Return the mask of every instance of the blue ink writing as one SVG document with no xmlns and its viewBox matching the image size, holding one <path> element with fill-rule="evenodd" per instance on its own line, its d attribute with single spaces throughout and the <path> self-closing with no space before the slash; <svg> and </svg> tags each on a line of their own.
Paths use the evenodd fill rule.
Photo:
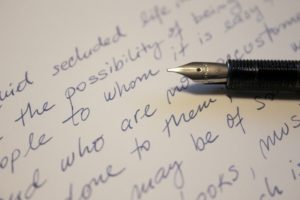
<svg viewBox="0 0 300 200">
<path fill-rule="evenodd" d="M 29 79 L 29 76 L 27 70 L 25 73 L 25 76 L 23 80 L 19 81 L 17 85 L 12 84 L 14 83 L 9 83 L 9 89 L 6 89 L 3 91 L 0 90 L 0 102 L 4 102 L 5 101 L 9 98 L 14 96 L 18 93 L 20 93 L 24 91 L 28 85 L 32 85 L 34 82 Z M 0 105 L 0 109 L 2 107 L 1 103 Z"/>
<path fill-rule="evenodd" d="M 127 84 L 121 84 L 121 85 L 117 82 L 115 82 L 115 85 L 113 89 L 113 92 L 104 92 L 104 98 L 106 102 L 112 101 L 113 100 L 118 96 L 121 98 L 124 93 L 128 93 L 130 90 L 134 90 L 139 82 L 140 83 L 141 83 L 147 80 L 151 77 L 155 77 L 159 72 L 159 70 L 158 70 L 154 72 L 153 73 L 151 69 L 146 73 L 141 74 L 143 75 L 138 76 Z"/>
<path fill-rule="evenodd" d="M 197 151 L 204 151 L 207 144 L 211 144 L 215 142 L 218 139 L 219 135 L 213 136 L 211 132 L 212 131 L 208 131 L 205 136 L 204 138 L 200 137 L 195 138 L 192 133 L 191 136 L 196 152 Z"/>
<path fill-rule="evenodd" d="M 125 132 L 130 129 L 133 129 L 134 125 L 133 127 L 134 123 L 135 125 L 139 123 L 139 120 L 143 119 L 145 117 L 149 118 L 153 116 L 156 113 L 157 109 L 155 109 L 151 111 L 150 108 L 150 104 L 147 104 L 142 112 L 140 109 L 138 109 L 136 110 L 133 116 L 133 119 L 129 118 L 125 118 L 121 123 L 121 129 L 124 133 Z"/>
<path fill-rule="evenodd" d="M 73 151 L 70 155 L 63 159 L 61 159 L 61 170 L 64 172 L 69 168 L 73 166 L 74 162 L 76 161 L 76 157 L 80 156 L 79 157 L 79 158 L 83 157 L 88 154 L 101 152 L 100 151 L 104 148 L 104 139 L 103 134 L 92 141 L 90 145 L 86 145 L 82 146 L 81 138 L 79 136 L 78 143 L 78 152 Z"/>
<path fill-rule="evenodd" d="M 157 187 L 162 183 L 162 181 L 166 180 L 170 177 L 172 172 L 173 172 L 173 184 L 176 189 L 182 189 L 184 186 L 184 178 L 182 168 L 181 169 L 183 162 L 181 161 L 175 161 L 171 163 L 170 163 L 168 167 L 160 167 L 156 172 L 154 176 L 150 178 L 145 182 L 140 184 L 134 184 L 134 185 L 131 192 L 131 200 L 137 200 L 142 199 L 142 197 L 148 193 L 152 190 L 153 190 Z"/>
<path fill-rule="evenodd" d="M 29 112 L 29 118 L 31 119 L 35 117 L 37 115 L 41 116 L 42 115 L 46 112 L 51 110 L 55 105 L 56 104 L 48 105 L 48 101 L 45 101 L 43 105 L 41 110 L 36 109 L 32 109 L 31 104 L 28 102 L 25 110 L 21 109 L 21 111 L 20 116 L 14 121 L 16 122 L 21 121 L 22 125 L 26 127 L 25 118 Z"/>
<path fill-rule="evenodd" d="M 187 123 L 196 118 L 199 113 L 206 109 L 210 107 L 210 105 L 216 102 L 218 100 L 214 99 L 210 98 L 211 99 L 206 100 L 201 104 L 198 105 L 196 109 L 192 109 L 186 114 L 187 113 L 182 113 L 178 116 L 174 115 L 176 114 L 172 114 L 167 118 L 169 119 L 165 119 L 165 125 L 163 129 L 163 132 L 167 131 L 168 137 L 171 137 L 171 125 L 175 125 L 177 127 L 183 122 Z"/>
</svg>

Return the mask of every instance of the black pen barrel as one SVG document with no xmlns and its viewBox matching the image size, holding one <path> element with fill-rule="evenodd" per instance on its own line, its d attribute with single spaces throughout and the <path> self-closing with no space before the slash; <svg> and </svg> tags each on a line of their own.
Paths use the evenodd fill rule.
<svg viewBox="0 0 300 200">
<path fill-rule="evenodd" d="M 227 63 L 228 68 L 227 85 L 226 85 L 228 89 L 237 90 L 300 90 L 300 61 L 286 60 L 228 60 Z"/>
</svg>

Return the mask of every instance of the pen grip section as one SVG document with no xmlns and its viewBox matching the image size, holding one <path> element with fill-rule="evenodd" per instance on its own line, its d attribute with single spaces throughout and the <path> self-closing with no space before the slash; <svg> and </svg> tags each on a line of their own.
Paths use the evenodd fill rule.
<svg viewBox="0 0 300 200">
<path fill-rule="evenodd" d="M 299 83 L 300 75 L 300 61 L 273 60 L 227 60 L 228 71 L 227 88 L 234 90 L 298 90 L 300 87 Z"/>
</svg>

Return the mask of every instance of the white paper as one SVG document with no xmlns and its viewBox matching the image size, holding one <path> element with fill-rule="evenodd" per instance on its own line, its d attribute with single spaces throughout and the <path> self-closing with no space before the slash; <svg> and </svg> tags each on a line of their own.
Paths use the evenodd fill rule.
<svg viewBox="0 0 300 200">
<path fill-rule="evenodd" d="M 295 0 L 257 0 L 253 1 L 237 0 L 204 1 L 188 0 L 154 1 L 47 1 L 0 1 L 0 71 L 0 169 L 0 199 L 6 200 L 53 199 L 73 200 L 98 199 L 176 199 L 181 200 L 238 199 L 299 199 L 300 173 L 299 145 L 300 141 L 300 115 L 299 98 L 282 98 L 273 93 L 229 95 L 223 87 L 201 86 L 177 74 L 167 72 L 166 69 L 194 61 L 226 62 L 227 58 L 238 59 L 300 59 L 300 2 Z"/>
</svg>

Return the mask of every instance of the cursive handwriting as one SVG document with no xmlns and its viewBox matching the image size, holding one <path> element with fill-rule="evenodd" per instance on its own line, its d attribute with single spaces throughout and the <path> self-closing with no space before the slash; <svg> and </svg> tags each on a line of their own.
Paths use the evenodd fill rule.
<svg viewBox="0 0 300 200">
<path fill-rule="evenodd" d="M 142 11 L 140 14 L 140 18 L 142 22 L 143 27 L 145 27 L 152 22 L 152 23 L 157 22 L 160 24 L 163 24 L 163 18 L 170 14 L 171 12 L 171 10 L 165 6 L 159 6 L 155 5 L 154 7 L 146 11 Z"/>
<path fill-rule="evenodd" d="M 157 109 L 150 110 L 150 104 L 147 104 L 142 111 L 139 109 L 136 110 L 133 116 L 133 119 L 129 118 L 126 118 L 122 120 L 121 125 L 121 129 L 124 133 L 125 132 L 130 129 L 133 129 L 133 126 L 138 124 L 140 120 L 144 118 L 145 117 L 149 118 L 153 116 L 156 113 Z"/>
<path fill-rule="evenodd" d="M 174 97 L 177 93 L 182 91 L 188 88 L 189 86 L 189 79 L 186 77 L 182 77 L 180 80 L 180 85 L 175 85 L 177 86 L 168 89 L 167 92 L 167 100 L 168 104 L 171 104 L 171 97 Z"/>
<path fill-rule="evenodd" d="M 234 113 L 234 117 L 232 114 L 228 113 L 226 116 L 226 118 L 227 124 L 229 128 L 240 127 L 243 133 L 243 134 L 247 134 L 246 133 L 243 123 L 244 118 L 242 117 L 240 113 L 239 106 L 237 106 L 236 108 L 237 110 L 235 115 Z"/>
<path fill-rule="evenodd" d="M 53 137 L 48 137 L 47 139 L 46 134 L 42 134 L 39 138 L 38 136 L 38 140 L 37 144 L 34 144 L 34 137 L 35 135 L 32 131 L 29 135 L 28 144 L 28 148 L 25 154 L 24 153 L 24 157 L 26 157 L 30 151 L 34 151 L 38 149 L 41 146 L 46 144 L 51 141 Z"/>
<path fill-rule="evenodd" d="M 210 184 L 208 185 L 206 190 L 199 193 L 197 196 L 196 200 L 205 200 L 214 199 L 221 194 L 222 194 L 223 191 L 225 186 L 228 187 L 232 186 L 236 181 L 238 181 L 240 174 L 239 176 L 239 172 L 235 165 L 230 165 L 227 170 L 232 176 L 231 178 L 228 178 L 228 175 L 226 175 L 226 179 L 223 177 L 225 177 L 224 173 L 223 173 L 218 176 L 218 183 Z"/>
<path fill-rule="evenodd" d="M 259 6 L 256 5 L 247 9 L 241 9 L 237 12 L 239 13 L 234 14 L 232 18 L 224 21 L 225 32 L 231 31 L 232 30 L 239 25 L 243 24 L 244 23 L 248 20 L 251 20 L 253 17 L 257 23 L 261 22 L 264 20 L 264 16 Z"/>
<path fill-rule="evenodd" d="M 115 82 L 115 86 L 114 86 L 112 91 L 104 92 L 104 98 L 106 102 L 112 101 L 113 100 L 118 96 L 121 98 L 124 93 L 127 93 L 136 88 L 138 84 L 148 80 L 149 78 L 157 76 L 157 75 L 160 71 L 158 70 L 154 71 L 153 73 L 151 69 L 149 70 L 141 75 L 140 75 L 136 77 L 127 84 L 121 84 L 121 85 L 117 82 Z"/>
<path fill-rule="evenodd" d="M 123 174 L 126 169 L 125 167 L 118 170 L 114 170 L 112 165 L 108 165 L 104 173 L 102 173 L 95 177 L 92 177 L 88 182 L 83 185 L 79 191 L 80 193 L 78 198 L 74 198 L 73 184 L 71 183 L 69 187 L 69 192 L 68 197 L 64 200 L 74 200 L 72 199 L 86 200 L 90 199 L 92 196 L 94 187 L 98 187 L 98 186 L 106 184 L 111 178 L 115 178 Z"/>
<path fill-rule="evenodd" d="M 10 153 L 11 154 L 4 155 L 0 155 L 0 169 L 11 168 L 9 169 L 10 173 L 14 174 L 16 166 L 15 166 L 17 162 L 21 158 L 21 154 L 23 156 L 23 160 L 28 155 L 30 151 L 34 151 L 38 150 L 41 146 L 45 145 L 49 142 L 51 141 L 52 137 L 49 137 L 47 138 L 46 134 L 42 134 L 41 136 L 37 137 L 38 138 L 38 142 L 34 142 L 36 137 L 35 136 L 35 135 L 32 131 L 29 135 L 28 140 L 28 144 L 27 149 L 25 153 L 24 152 L 22 149 L 18 148 L 14 148 Z"/>
<path fill-rule="evenodd" d="M 283 192 L 285 192 L 276 185 L 275 186 L 271 186 L 269 182 L 268 177 L 265 177 L 265 182 L 267 193 L 264 193 L 260 195 L 259 200 L 263 200 L 268 198 L 265 196 L 268 196 L 272 198 L 273 197 L 280 195 L 282 195 Z"/>
<path fill-rule="evenodd" d="M 79 119 L 82 121 L 86 121 L 89 117 L 90 113 L 90 109 L 89 107 L 85 107 L 75 108 L 73 101 L 73 99 L 72 99 L 75 94 L 76 91 L 83 92 L 86 88 L 86 84 L 81 84 L 84 82 L 81 82 L 76 88 L 72 87 L 67 88 L 65 92 L 65 96 L 66 98 L 69 102 L 71 110 L 71 114 L 61 123 L 65 123 L 71 120 L 73 126 L 77 126 L 79 125 L 78 118 L 75 117 L 79 115 Z"/>
<path fill-rule="evenodd" d="M 268 135 L 265 139 L 259 139 L 259 145 L 261 153 L 264 159 L 267 159 L 266 152 L 264 151 L 270 151 L 272 146 L 275 147 L 277 143 L 281 141 L 286 137 L 289 135 L 291 126 L 284 122 L 279 131 L 274 130 L 272 135 Z M 295 129 L 300 127 L 300 120 L 298 116 L 296 115 L 294 115 L 290 117 L 290 120 L 293 124 L 292 128 L 294 128 Z"/>
<path fill-rule="evenodd" d="M 156 60 L 160 60 L 162 57 L 162 52 L 161 45 L 164 41 L 155 41 L 151 43 L 146 43 L 142 42 L 138 45 L 133 48 L 127 49 L 127 51 L 123 53 L 121 57 L 113 56 L 110 61 L 105 61 L 105 67 L 101 67 L 98 71 L 91 74 L 84 80 L 79 81 L 79 83 L 72 85 L 74 86 L 69 86 L 66 90 L 66 98 L 69 99 L 79 92 L 85 92 L 88 87 L 97 84 L 95 83 L 100 83 L 106 79 L 114 74 L 114 73 L 121 72 L 127 64 L 131 62 L 135 62 L 145 56 L 152 53 L 153 58 Z"/>
<path fill-rule="evenodd" d="M 298 53 L 296 52 L 300 51 L 300 40 L 297 42 L 292 42 L 290 45 L 290 46 L 293 51 L 293 52 Z"/>
<path fill-rule="evenodd" d="M 274 39 L 281 34 L 286 30 L 291 27 L 297 25 L 299 22 L 300 24 L 300 12 L 298 12 L 281 22 L 272 26 L 266 23 L 264 23 L 264 29 L 263 33 L 265 33 L 268 37 L 271 42 L 274 42 Z"/>
<path fill-rule="evenodd" d="M 192 12 L 191 15 L 195 24 L 199 24 L 211 18 L 224 12 L 229 10 L 231 13 L 241 9 L 241 5 L 238 1 L 234 0 L 225 0 L 225 1 L 216 5 L 211 5 L 210 7 L 206 8 L 200 12 Z"/>
<path fill-rule="evenodd" d="M 40 180 L 40 173 L 38 168 L 34 170 L 32 178 L 32 182 L 23 190 L 19 190 L 19 191 L 15 193 L 11 193 L 7 199 L 10 200 L 28 200 L 32 199 L 35 193 L 40 189 L 47 183 L 47 179 Z M 4 198 L 0 197 L 0 200 L 4 200 Z"/>
<path fill-rule="evenodd" d="M 19 93 L 23 92 L 27 87 L 28 85 L 32 85 L 34 82 L 29 79 L 29 76 L 27 70 L 25 73 L 25 77 L 15 85 L 14 83 L 9 83 L 9 88 L 2 91 L 1 89 L 0 92 L 0 102 L 4 102 L 5 101 L 9 98 L 14 96 Z M 2 104 L 0 104 L 0 109 L 2 106 Z"/>
<path fill-rule="evenodd" d="M 167 179 L 171 176 L 171 172 L 173 172 L 173 184 L 176 189 L 182 189 L 184 186 L 184 178 L 182 168 L 183 161 L 175 161 L 171 163 L 170 163 L 168 167 L 160 167 L 156 172 L 154 176 L 150 178 L 144 183 L 138 184 L 134 184 L 134 185 L 131 191 L 131 200 L 133 200 L 138 199 L 136 200 L 142 199 L 143 196 L 160 185 L 163 181 Z"/>
<path fill-rule="evenodd" d="M 86 50 L 82 53 L 81 53 L 79 48 L 75 46 L 74 55 L 70 56 L 68 59 L 64 60 L 59 64 L 54 65 L 53 67 L 54 73 L 53 71 L 52 76 L 57 76 L 60 72 L 69 70 L 70 69 L 75 67 L 78 63 L 88 59 L 93 55 L 99 51 L 101 49 L 112 45 L 117 43 L 123 38 L 127 36 L 121 29 L 118 25 L 117 27 L 116 25 L 114 33 L 113 32 L 112 36 L 104 37 L 104 40 L 100 35 L 97 39 L 97 43 L 87 50 Z"/>
<path fill-rule="evenodd" d="M 211 104 L 216 102 L 218 100 L 210 98 L 207 100 L 203 101 L 203 103 L 198 105 L 196 109 L 192 109 L 187 113 L 189 114 L 183 113 L 182 113 L 178 116 L 174 115 L 176 114 L 172 114 L 166 119 L 165 120 L 165 125 L 163 129 L 163 132 L 167 131 L 168 137 L 171 137 L 171 125 L 175 125 L 177 127 L 183 122 L 187 123 L 194 119 L 198 116 L 197 115 L 205 109 L 209 108 Z"/>
<path fill-rule="evenodd" d="M 142 160 L 142 152 L 145 151 L 149 151 L 150 149 L 151 144 L 149 140 L 144 140 L 143 142 L 139 143 L 136 137 L 135 140 L 135 148 L 132 152 L 131 150 L 131 154 L 137 153 L 139 160 Z"/>
<path fill-rule="evenodd" d="M 208 131 L 205 135 L 205 137 L 201 137 L 201 136 L 194 138 L 196 137 L 192 134 L 190 135 L 194 145 L 196 151 L 204 151 L 207 144 L 212 144 L 218 139 L 219 135 L 213 136 L 211 132 L 212 131 Z"/>
<path fill-rule="evenodd" d="M 13 149 L 9 155 L 0 155 L 0 168 L 3 169 L 4 169 L 10 165 L 10 172 L 13 174 L 15 171 L 15 165 L 16 161 L 20 158 L 21 152 L 22 151 L 18 148 L 14 148 L 16 149 Z"/>
<path fill-rule="evenodd" d="M 45 101 L 43 105 L 41 109 L 42 110 L 36 109 L 32 109 L 30 102 L 28 102 L 25 110 L 21 109 L 21 111 L 20 116 L 14 121 L 16 122 L 21 121 L 21 124 L 24 126 L 26 126 L 25 119 L 28 113 L 30 119 L 34 118 L 37 115 L 41 116 L 42 115 L 46 112 L 51 110 L 55 105 L 56 104 L 48 105 L 48 101 Z"/>
<path fill-rule="evenodd" d="M 62 172 L 65 172 L 68 168 L 72 167 L 77 159 L 76 159 L 79 155 L 79 158 L 81 158 L 88 154 L 94 153 L 98 153 L 99 152 L 104 148 L 104 144 L 105 144 L 103 135 L 102 135 L 100 136 L 99 136 L 92 141 L 90 145 L 86 145 L 82 146 L 81 138 L 79 136 L 78 141 L 78 151 L 74 151 L 70 153 L 72 154 L 70 155 L 65 158 L 61 159 L 61 163 L 60 168 Z"/>
<path fill-rule="evenodd" d="M 255 101 L 261 105 L 261 106 L 256 108 L 257 110 L 261 110 L 265 108 L 266 106 L 266 102 L 265 104 L 263 100 L 266 100 L 273 101 L 275 96 L 275 94 L 273 93 L 267 93 L 263 96 L 255 96 L 254 99 Z M 260 100 L 261 98 L 262 100 Z"/>
</svg>

